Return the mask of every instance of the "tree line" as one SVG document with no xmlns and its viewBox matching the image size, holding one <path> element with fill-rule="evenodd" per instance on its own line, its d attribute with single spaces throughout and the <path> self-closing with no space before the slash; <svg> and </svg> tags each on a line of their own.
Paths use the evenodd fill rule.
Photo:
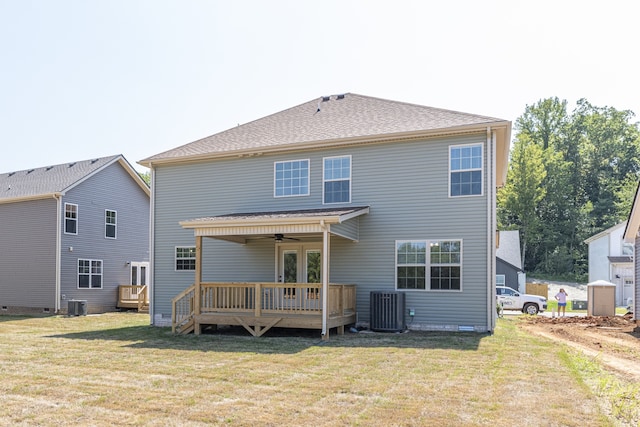
<svg viewBox="0 0 640 427">
<path fill-rule="evenodd" d="M 521 252 L 524 269 L 530 274 L 540 274 L 584 280 L 588 271 L 588 247 L 583 241 L 589 237 L 627 219 L 640 176 L 640 124 L 632 121 L 635 116 L 632 111 L 591 105 L 586 99 L 579 100 L 574 110 L 569 113 L 566 100 L 555 98 L 543 99 L 533 105 L 527 105 L 524 114 L 517 119 L 514 125 L 515 136 L 511 150 L 507 182 L 499 191 L 497 201 L 499 230 L 520 230 Z"/>
</svg>

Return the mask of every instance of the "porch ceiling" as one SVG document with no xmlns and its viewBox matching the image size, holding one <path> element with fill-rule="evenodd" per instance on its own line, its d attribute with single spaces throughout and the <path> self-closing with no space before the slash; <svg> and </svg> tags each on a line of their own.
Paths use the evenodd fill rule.
<svg viewBox="0 0 640 427">
<path fill-rule="evenodd" d="M 237 213 L 186 220 L 179 223 L 183 228 L 193 229 L 195 236 L 209 237 L 243 243 L 252 237 L 281 234 L 291 237 L 292 234 L 296 235 L 319 234 L 326 228 L 331 232 L 331 225 L 340 224 L 365 214 L 369 213 L 369 206 L 362 207 L 334 208 L 283 211 L 263 212 Z M 342 235 L 348 239 L 350 236 Z"/>
</svg>

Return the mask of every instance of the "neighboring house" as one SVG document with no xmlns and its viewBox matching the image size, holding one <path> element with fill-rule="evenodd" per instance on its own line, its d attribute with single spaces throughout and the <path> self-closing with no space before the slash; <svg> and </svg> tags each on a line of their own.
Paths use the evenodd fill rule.
<svg viewBox="0 0 640 427">
<path fill-rule="evenodd" d="M 346 324 L 367 325 L 388 314 L 398 320 L 394 327 L 406 323 L 414 329 L 493 331 L 495 324 L 496 187 L 504 184 L 507 169 L 511 123 L 506 120 L 351 94 L 323 97 L 142 160 L 141 164 L 151 168 L 152 190 L 152 323 L 162 326 L 173 324 L 175 330 L 200 332 L 201 325 L 235 324 L 244 326 L 251 334 L 260 335 L 273 326 L 319 328 L 325 338 L 334 326 L 340 334 Z"/>
<path fill-rule="evenodd" d="M 496 286 L 507 286 L 524 293 L 526 284 L 525 275 L 522 265 L 519 234 L 519 230 L 499 231 L 499 243 L 496 252 Z"/>
<path fill-rule="evenodd" d="M 118 286 L 144 281 L 149 270 L 149 187 L 122 155 L 107 157 L 0 174 L 0 313 L 65 313 L 70 299 L 85 301 L 86 312 L 102 312 L 116 309 Z"/>
<path fill-rule="evenodd" d="M 628 300 L 633 297 L 634 285 L 634 248 L 633 243 L 625 243 L 624 234 L 627 221 L 620 223 L 585 240 L 588 245 L 588 259 L 589 283 L 601 280 L 616 284 L 615 303 L 619 306 L 626 305 Z"/>
<path fill-rule="evenodd" d="M 630 243 L 634 245 L 634 254 L 640 247 L 640 182 L 635 194 L 634 199 L 624 232 L 623 237 L 625 243 Z M 632 310 L 634 314 L 634 320 L 639 321 L 640 317 L 638 313 L 640 312 L 640 257 L 634 257 L 634 285 L 632 306 Z"/>
</svg>

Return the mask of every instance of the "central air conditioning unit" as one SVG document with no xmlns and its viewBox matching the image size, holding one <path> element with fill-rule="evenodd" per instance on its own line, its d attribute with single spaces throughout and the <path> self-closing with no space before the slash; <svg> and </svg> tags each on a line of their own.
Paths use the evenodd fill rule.
<svg viewBox="0 0 640 427">
<path fill-rule="evenodd" d="M 406 329 L 405 314 L 405 293 L 401 292 L 381 292 L 371 292 L 370 297 L 370 329 L 374 331 L 381 331 L 398 332 Z"/>
<path fill-rule="evenodd" d="M 87 300 L 68 300 L 68 316 L 83 316 L 87 315 Z"/>
</svg>

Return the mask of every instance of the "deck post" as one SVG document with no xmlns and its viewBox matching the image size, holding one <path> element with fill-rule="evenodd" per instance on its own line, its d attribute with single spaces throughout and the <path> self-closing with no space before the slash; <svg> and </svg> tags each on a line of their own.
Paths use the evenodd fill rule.
<svg viewBox="0 0 640 427">
<path fill-rule="evenodd" d="M 262 292 L 262 288 L 261 283 L 256 283 L 255 286 L 254 307 L 254 312 L 256 317 L 261 317 L 261 310 L 262 304 L 261 300 Z"/>
<path fill-rule="evenodd" d="M 196 255 L 195 276 L 194 309 L 194 313 L 196 316 L 201 314 L 201 293 L 202 271 L 202 236 L 196 236 L 196 245 L 195 249 Z M 196 321 L 195 325 L 194 334 L 199 335 L 200 333 L 200 325 Z"/>
<path fill-rule="evenodd" d="M 327 326 L 328 322 L 328 308 L 329 286 L 329 251 L 330 245 L 329 239 L 330 237 L 328 227 L 322 222 L 323 232 L 323 240 L 322 263 L 322 306 L 322 340 L 329 340 L 329 331 Z"/>
</svg>

